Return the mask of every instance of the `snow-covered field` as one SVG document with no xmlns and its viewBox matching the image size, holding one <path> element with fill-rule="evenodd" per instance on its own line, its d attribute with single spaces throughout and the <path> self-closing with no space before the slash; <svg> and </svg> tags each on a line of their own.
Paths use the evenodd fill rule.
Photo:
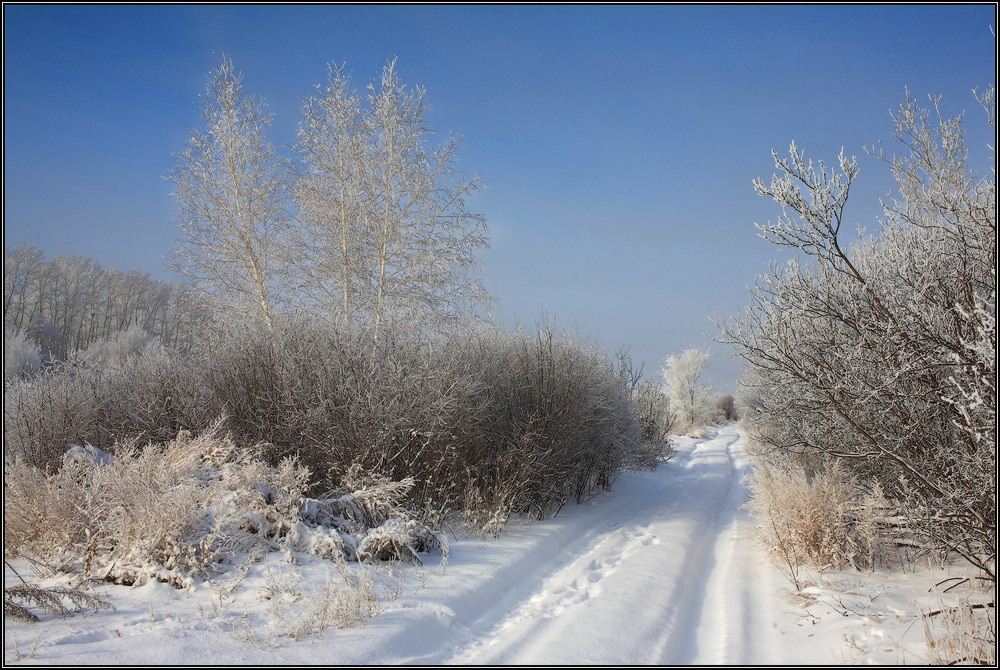
<svg viewBox="0 0 1000 670">
<path fill-rule="evenodd" d="M 754 545 L 752 523 L 741 506 L 748 496 L 743 481 L 748 466 L 743 436 L 731 425 L 713 429 L 706 439 L 678 439 L 678 455 L 655 472 L 624 474 L 610 491 L 543 522 L 512 521 L 499 540 L 452 537 L 446 566 L 437 555 L 425 556 L 425 565 L 348 566 L 355 576 L 364 570 L 375 580 L 375 613 L 364 626 L 337 629 L 333 590 L 345 588 L 333 564 L 300 553 L 289 559 L 281 553 L 185 592 L 157 582 L 138 587 L 98 586 L 114 603 L 115 611 L 86 612 L 60 620 L 47 613 L 35 625 L 5 619 L 4 661 L 49 664 L 718 664 L 927 663 L 927 649 L 918 607 L 931 610 L 962 595 L 933 585 L 955 575 L 930 567 L 908 572 L 800 574 L 809 584 L 798 595 L 787 578 Z M 26 562 L 12 563 L 25 578 L 32 573 Z M 5 587 L 18 582 L 10 568 L 5 569 Z M 327 627 L 317 623 L 324 612 L 330 617 Z"/>
</svg>

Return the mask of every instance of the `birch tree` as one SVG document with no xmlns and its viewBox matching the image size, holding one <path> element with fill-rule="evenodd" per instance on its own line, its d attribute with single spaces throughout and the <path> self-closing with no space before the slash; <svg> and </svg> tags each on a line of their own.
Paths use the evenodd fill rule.
<svg viewBox="0 0 1000 670">
<path fill-rule="evenodd" d="M 285 223 L 284 195 L 286 190 L 285 174 L 274 148 L 264 133 L 271 122 L 262 97 L 243 91 L 243 74 L 236 72 L 230 58 L 224 57 L 219 67 L 211 73 L 200 111 L 204 130 L 191 129 L 184 150 L 176 155 L 175 167 L 164 177 L 173 184 L 177 223 L 181 232 L 176 251 L 175 268 L 195 280 L 197 286 L 217 300 L 241 310 L 258 314 L 269 325 L 277 292 L 277 261 L 274 250 Z"/>
<path fill-rule="evenodd" d="M 328 85 L 307 102 L 297 147 L 303 162 L 295 189 L 300 229 L 293 237 L 296 272 L 310 299 L 331 309 L 335 303 L 345 316 L 371 324 L 376 342 L 387 323 L 400 320 L 436 329 L 455 322 L 488 297 L 479 280 L 472 276 L 479 265 L 475 252 L 489 245 L 485 217 L 468 210 L 466 201 L 483 186 L 479 176 L 465 177 L 454 169 L 461 143 L 455 135 L 436 149 L 428 147 L 427 105 L 423 88 L 409 89 L 398 79 L 395 61 L 387 63 L 377 84 L 371 83 L 365 100 L 356 94 L 342 68 L 331 68 Z"/>
<path fill-rule="evenodd" d="M 326 313 L 339 312 L 348 320 L 358 308 L 361 289 L 359 282 L 366 270 L 367 232 L 364 226 L 365 186 L 367 123 L 362 114 L 361 99 L 353 90 L 350 78 L 340 67 L 329 66 L 327 86 L 317 86 L 319 93 L 306 101 L 296 147 L 300 162 L 292 191 L 298 214 L 297 221 L 288 238 L 287 261 L 292 268 L 298 301 Z"/>
<path fill-rule="evenodd" d="M 482 184 L 478 175 L 468 179 L 454 171 L 461 140 L 454 135 L 437 149 L 427 149 L 427 135 L 431 134 L 424 117 L 430 108 L 424 101 L 424 88 L 409 90 L 398 79 L 394 59 L 383 70 L 379 87 L 369 85 L 369 121 L 372 152 L 369 179 L 372 210 L 365 213 L 374 253 L 368 292 L 377 340 L 380 325 L 393 318 L 440 324 L 459 317 L 467 306 L 487 298 L 481 283 L 468 274 L 480 264 L 474 251 L 489 246 L 485 218 L 466 209 L 466 198 L 478 192 Z"/>
</svg>

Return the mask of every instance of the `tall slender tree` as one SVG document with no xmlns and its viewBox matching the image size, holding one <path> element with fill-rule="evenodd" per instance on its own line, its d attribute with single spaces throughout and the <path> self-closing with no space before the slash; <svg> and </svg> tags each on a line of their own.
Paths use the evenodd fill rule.
<svg viewBox="0 0 1000 670">
<path fill-rule="evenodd" d="M 289 232 L 286 260 L 292 269 L 298 301 L 326 313 L 341 312 L 345 319 L 350 319 L 358 306 L 360 288 L 358 284 L 365 271 L 365 246 L 367 241 L 363 215 L 366 156 L 366 123 L 362 114 L 361 99 L 353 90 L 349 76 L 340 68 L 330 65 L 327 86 L 316 86 L 320 93 L 305 102 L 296 149 L 300 160 L 292 191 L 298 214 L 297 224 Z"/>
<path fill-rule="evenodd" d="M 365 100 L 356 94 L 342 68 L 331 68 L 327 86 L 306 103 L 297 148 L 302 160 L 294 191 L 299 215 L 296 232 L 290 236 L 293 264 L 305 297 L 329 310 L 338 309 L 348 318 L 372 324 L 375 341 L 388 322 L 401 319 L 436 329 L 467 314 L 470 307 L 489 299 L 479 280 L 472 275 L 478 264 L 476 250 L 489 246 L 485 217 L 469 211 L 465 201 L 483 186 L 479 176 L 465 177 L 454 170 L 461 141 L 454 136 L 436 149 L 429 149 L 424 89 L 409 89 L 399 81 L 394 60 L 385 65 L 379 83 L 371 83 Z"/>
<path fill-rule="evenodd" d="M 458 174 L 454 168 L 461 141 L 455 135 L 435 150 L 426 148 L 429 129 L 424 118 L 430 108 L 424 101 L 424 88 L 409 90 L 398 79 L 395 59 L 384 67 L 379 86 L 370 83 L 368 119 L 371 153 L 368 175 L 370 195 L 366 212 L 374 268 L 369 276 L 369 298 L 377 340 L 380 325 L 396 317 L 439 325 L 462 314 L 464 308 L 488 297 L 480 282 L 470 277 L 470 270 L 478 266 L 475 250 L 489 246 L 485 218 L 466 209 L 466 199 L 483 186 L 478 174 L 470 179 Z"/>
<path fill-rule="evenodd" d="M 184 151 L 177 153 L 175 167 L 164 177 L 174 184 L 177 223 L 181 231 L 175 257 L 174 268 L 194 279 L 197 286 L 216 299 L 238 309 L 257 313 L 270 325 L 277 289 L 277 268 L 275 248 L 285 223 L 286 211 L 284 200 L 286 188 L 285 170 L 265 132 L 271 121 L 261 97 L 243 92 L 243 75 L 235 71 L 231 58 L 223 57 L 220 66 L 210 74 L 201 109 L 203 130 L 191 129 Z"/>
</svg>

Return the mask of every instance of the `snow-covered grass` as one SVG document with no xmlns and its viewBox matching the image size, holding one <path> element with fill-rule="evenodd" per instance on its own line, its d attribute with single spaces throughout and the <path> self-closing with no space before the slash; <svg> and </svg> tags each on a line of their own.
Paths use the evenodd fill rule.
<svg viewBox="0 0 1000 670">
<path fill-rule="evenodd" d="M 947 566 L 924 565 L 911 567 L 907 571 L 879 569 L 873 571 L 839 570 L 820 573 L 804 568 L 799 575 L 802 588 L 798 592 L 790 583 L 782 590 L 790 610 L 797 618 L 795 625 L 809 636 L 825 640 L 829 650 L 829 657 L 815 656 L 800 659 L 802 663 L 821 662 L 880 664 L 947 664 L 964 658 L 948 645 L 960 646 L 956 628 L 943 623 L 939 612 L 959 607 L 964 603 L 994 602 L 994 596 L 983 583 L 969 577 L 969 571 L 966 565 Z M 992 610 L 984 610 L 979 625 L 996 625 Z M 985 651 L 987 645 L 979 645 L 980 654 Z M 967 628 L 962 635 L 968 641 Z M 991 663 L 995 664 L 995 648 Z"/>
<path fill-rule="evenodd" d="M 270 550 L 296 551 L 338 563 L 348 560 L 406 560 L 420 563 L 418 553 L 441 548 L 443 560 L 447 555 L 446 539 L 417 518 L 405 505 L 406 496 L 414 484 L 412 477 L 396 482 L 353 466 L 343 477 L 343 488 L 320 500 L 303 495 L 311 473 L 291 458 L 272 468 L 260 460 L 256 450 L 236 446 L 229 435 L 220 435 L 221 421 L 194 439 L 186 430 L 166 445 L 149 444 L 140 450 L 135 444 L 117 445 L 115 457 L 93 447 L 72 447 L 57 473 L 44 472 L 16 459 L 5 468 L 4 507 L 4 556 L 23 557 L 56 572 L 130 585 L 153 579 L 188 588 L 195 580 L 232 571 L 242 561 L 253 561 Z"/>
<path fill-rule="evenodd" d="M 421 565 L 402 563 L 341 563 L 290 550 L 273 552 L 183 590 L 155 581 L 130 587 L 99 583 L 92 592 L 107 597 L 116 608 L 61 618 L 43 611 L 37 624 L 5 619 L 4 661 L 52 664 L 193 664 L 600 663 L 926 663 L 936 658 L 927 643 L 920 613 L 948 607 L 962 599 L 986 596 L 969 592 L 962 567 L 910 566 L 906 572 L 801 571 L 800 593 L 754 541 L 754 524 L 743 507 L 748 495 L 743 479 L 750 466 L 742 434 L 731 424 L 703 439 L 677 438 L 678 456 L 655 471 L 623 474 L 609 491 L 542 522 L 514 516 L 498 540 L 486 540 L 452 527 L 447 566 L 430 554 Z M 70 585 L 70 577 L 36 578 L 28 561 L 18 559 L 5 569 L 5 587 L 21 583 L 11 569 L 44 586 Z"/>
</svg>

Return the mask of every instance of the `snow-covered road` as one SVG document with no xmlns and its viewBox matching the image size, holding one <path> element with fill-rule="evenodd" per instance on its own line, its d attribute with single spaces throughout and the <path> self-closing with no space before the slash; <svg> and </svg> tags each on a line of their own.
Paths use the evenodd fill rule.
<svg viewBox="0 0 1000 670">
<path fill-rule="evenodd" d="M 627 494 L 604 502 L 588 516 L 592 529 L 563 548 L 530 576 L 531 589 L 485 610 L 465 631 L 468 639 L 434 657 L 420 660 L 466 664 L 612 663 L 617 664 L 765 664 L 779 657 L 780 636 L 768 614 L 781 611 L 772 570 L 758 570 L 762 564 L 750 536 L 751 528 L 741 507 L 747 498 L 742 479 L 747 465 L 742 438 L 733 426 L 725 426 L 704 440 L 686 442 L 672 463 L 652 475 L 632 475 L 637 481 L 627 487 Z"/>
</svg>

